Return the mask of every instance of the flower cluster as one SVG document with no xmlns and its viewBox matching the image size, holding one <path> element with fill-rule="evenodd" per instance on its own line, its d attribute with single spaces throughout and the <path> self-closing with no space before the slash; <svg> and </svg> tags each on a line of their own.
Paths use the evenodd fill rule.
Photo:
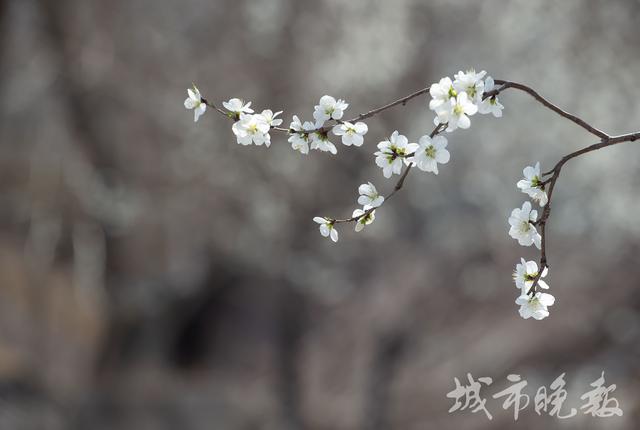
<svg viewBox="0 0 640 430">
<path fill-rule="evenodd" d="M 251 102 L 246 103 L 238 98 L 233 98 L 228 101 L 223 103 L 224 108 L 228 111 L 228 115 L 236 120 L 232 126 L 232 130 L 237 139 L 238 144 L 245 145 L 255 144 L 257 146 L 264 145 L 269 148 L 271 142 L 271 138 L 269 132 L 272 127 L 276 127 L 282 124 L 282 119 L 277 118 L 283 111 L 275 112 L 269 109 L 264 110 L 260 113 L 255 113 L 251 107 Z"/>
<path fill-rule="evenodd" d="M 337 148 L 329 139 L 328 131 L 332 130 L 333 134 L 340 137 L 344 146 L 361 146 L 364 142 L 364 136 L 368 131 L 368 126 L 362 122 L 353 123 L 341 120 L 349 104 L 341 99 L 336 100 L 333 96 L 326 95 L 321 97 L 313 112 L 314 122 L 301 120 L 295 114 L 289 128 L 290 136 L 288 140 L 293 149 L 307 155 L 310 149 L 337 154 Z M 332 120 L 338 123 L 331 128 L 325 126 L 326 122 Z"/>
<path fill-rule="evenodd" d="M 503 107 L 499 102 L 496 95 L 484 98 L 484 94 L 495 89 L 494 81 L 490 76 L 483 80 L 487 72 L 483 71 L 478 73 L 472 69 L 465 72 L 461 71 L 454 75 L 453 82 L 449 77 L 445 77 L 430 86 L 430 94 L 432 98 L 428 107 L 436 113 L 434 124 L 447 124 L 446 131 L 451 132 L 458 128 L 465 129 L 470 127 L 470 117 L 477 113 L 486 114 L 490 113 L 497 117 L 501 117 Z"/>
<path fill-rule="evenodd" d="M 516 265 L 515 271 L 513 275 L 516 287 L 521 291 L 515 302 L 516 304 L 520 305 L 519 313 L 522 318 L 527 319 L 531 317 L 537 320 L 541 320 L 549 316 L 548 307 L 554 304 L 555 298 L 550 294 L 536 291 L 529 295 L 529 291 L 533 284 L 535 279 L 538 278 L 537 286 L 544 289 L 550 288 L 541 278 L 545 277 L 549 269 L 545 267 L 540 275 L 536 261 L 526 261 L 521 258 L 521 263 Z"/>
<path fill-rule="evenodd" d="M 548 267 L 543 267 L 540 273 L 536 262 L 521 259 L 521 263 L 516 265 L 516 269 L 514 273 L 514 280 L 521 293 L 516 300 L 516 304 L 520 305 L 519 314 L 526 319 L 532 317 L 538 320 L 549 317 L 548 306 L 553 305 L 555 298 L 550 294 L 537 291 L 536 288 L 546 289 L 550 288 L 542 279 L 548 273 Z M 509 235 L 518 241 L 519 245 L 526 246 L 534 245 L 541 250 L 541 236 L 538 232 L 535 225 L 538 220 L 537 210 L 532 209 L 532 203 L 526 200 L 520 208 L 514 208 L 508 221 L 510 225 Z M 523 171 L 524 178 L 517 183 L 517 187 L 543 208 L 548 202 L 548 196 L 545 189 L 545 183 L 540 172 L 540 162 L 532 166 L 527 166 Z"/>
<path fill-rule="evenodd" d="M 373 154 L 376 156 L 375 162 L 383 170 L 383 174 L 386 178 L 390 178 L 394 174 L 401 175 L 403 165 L 415 165 L 421 170 L 438 174 L 438 164 L 445 164 L 450 160 L 450 155 L 446 147 L 448 142 L 444 136 L 437 136 L 433 137 L 426 135 L 419 138 L 418 143 L 409 143 L 407 138 L 395 131 L 388 140 L 383 141 L 378 144 L 378 151 Z"/>
<path fill-rule="evenodd" d="M 360 185 L 358 189 L 359 196 L 357 202 L 363 207 L 354 210 L 352 216 L 356 221 L 355 230 L 357 232 L 361 231 L 365 226 L 371 224 L 375 219 L 375 209 L 381 206 L 384 202 L 384 197 L 379 193 L 374 185 L 369 181 L 368 183 Z"/>
<path fill-rule="evenodd" d="M 381 206 L 384 202 L 385 198 L 380 194 L 372 183 L 360 184 L 358 189 L 359 195 L 357 202 L 363 208 L 358 208 L 353 211 L 351 220 L 355 221 L 355 231 L 359 232 L 363 230 L 365 226 L 373 223 L 375 219 L 375 209 Z M 337 221 L 326 217 L 316 217 L 312 220 L 319 224 L 320 233 L 325 237 L 330 237 L 333 242 L 338 242 L 338 232 L 335 227 Z"/>
<path fill-rule="evenodd" d="M 408 157 L 412 155 L 419 146 L 415 143 L 409 143 L 408 138 L 396 131 L 394 131 L 389 139 L 381 142 L 377 146 L 379 150 L 373 154 L 376 156 L 375 162 L 383 171 L 384 178 L 389 178 L 394 174 L 401 175 L 403 165 L 409 165 Z"/>
</svg>

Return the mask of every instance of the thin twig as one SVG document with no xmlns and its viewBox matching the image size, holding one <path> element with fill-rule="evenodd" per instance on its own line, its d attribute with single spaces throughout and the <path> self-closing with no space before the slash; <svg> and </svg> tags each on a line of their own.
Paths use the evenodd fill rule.
<svg viewBox="0 0 640 430">
<path fill-rule="evenodd" d="M 533 97 L 544 106 L 560 115 L 561 116 L 575 123 L 589 132 L 602 139 L 609 138 L 609 136 L 604 132 L 587 123 L 587 122 L 576 116 L 563 110 L 543 97 L 536 91 L 526 85 L 514 82 L 501 80 L 495 80 L 496 84 L 501 85 L 501 88 L 487 93 L 483 95 L 483 98 L 491 97 L 508 88 L 513 88 L 527 93 Z"/>
<path fill-rule="evenodd" d="M 383 202 L 380 206 L 374 208 L 370 208 L 366 210 L 363 214 L 349 218 L 345 219 L 337 219 L 327 218 L 333 224 L 345 223 L 358 221 L 361 218 L 367 216 L 380 207 L 399 191 L 403 187 L 405 180 L 414 164 L 409 163 L 405 168 L 396 184 L 393 189 L 385 198 Z M 447 126 L 446 122 L 445 124 L 438 124 L 433 130 L 430 134 L 430 137 L 433 138 L 444 130 Z M 408 155 L 404 157 L 410 157 L 414 153 Z"/>
</svg>

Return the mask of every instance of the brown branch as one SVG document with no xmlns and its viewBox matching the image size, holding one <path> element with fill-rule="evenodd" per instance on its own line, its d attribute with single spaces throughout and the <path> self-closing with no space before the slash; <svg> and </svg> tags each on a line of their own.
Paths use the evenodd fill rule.
<svg viewBox="0 0 640 430">
<path fill-rule="evenodd" d="M 546 224 L 550 215 L 552 198 L 554 189 L 562 169 L 565 164 L 572 159 L 591 152 L 607 147 L 626 142 L 633 142 L 640 139 L 640 132 L 636 132 L 618 136 L 612 137 L 607 136 L 598 143 L 594 144 L 573 152 L 560 159 L 549 173 L 553 176 L 543 182 L 543 186 L 549 185 L 547 193 L 548 201 L 543 210 L 542 217 L 533 224 L 541 226 L 541 244 L 539 270 L 533 280 L 532 285 L 527 292 L 527 294 L 535 294 L 538 283 L 542 275 L 543 270 L 548 267 L 546 252 Z"/>
<path fill-rule="evenodd" d="M 563 110 L 543 97 L 537 92 L 531 88 L 523 84 L 501 80 L 495 80 L 495 83 L 502 86 L 501 87 L 483 95 L 483 99 L 497 95 L 505 89 L 509 88 L 513 88 L 527 93 L 533 97 L 544 106 L 561 116 L 575 123 L 589 132 L 602 139 L 608 139 L 609 137 L 606 133 L 592 126 L 580 118 Z"/>
<path fill-rule="evenodd" d="M 538 283 L 545 268 L 549 267 L 547 262 L 546 247 L 547 240 L 546 233 L 546 225 L 551 213 L 551 207 L 553 192 L 563 166 L 570 160 L 579 156 L 610 146 L 625 142 L 633 142 L 640 139 L 640 131 L 616 136 L 611 136 L 575 115 L 565 111 L 542 96 L 529 86 L 516 82 L 501 80 L 494 80 L 499 87 L 483 94 L 483 100 L 490 97 L 495 97 L 506 89 L 511 88 L 527 93 L 544 106 L 564 118 L 576 124 L 591 134 L 599 138 L 599 142 L 568 154 L 559 161 L 551 171 L 541 174 L 545 176 L 552 175 L 541 183 L 543 189 L 547 188 L 548 201 L 543 210 L 541 218 L 531 224 L 540 226 L 541 244 L 539 270 L 527 294 L 535 294 Z M 426 87 L 397 100 L 359 115 L 347 121 L 351 123 L 361 121 L 400 104 L 405 105 L 407 101 L 429 92 L 430 87 Z M 402 188 L 413 165 L 409 164 L 401 175 L 393 190 L 386 196 L 383 204 Z M 290 134 L 297 133 L 326 133 L 332 128 L 333 124 L 324 126 L 314 130 L 299 131 L 278 127 L 272 127 L 273 130 Z M 325 218 L 333 224 L 353 222 L 357 222 L 360 218 L 368 216 L 377 208 L 370 208 L 359 216 L 343 219 Z M 202 98 L 202 102 L 211 107 L 223 115 L 232 119 L 238 119 L 235 115 L 219 108 L 214 104 Z M 447 125 L 441 124 L 434 128 L 430 135 L 432 137 L 442 132 Z M 411 153 L 403 157 L 409 157 L 415 154 Z M 336 120 L 336 124 L 343 121 Z"/>
</svg>

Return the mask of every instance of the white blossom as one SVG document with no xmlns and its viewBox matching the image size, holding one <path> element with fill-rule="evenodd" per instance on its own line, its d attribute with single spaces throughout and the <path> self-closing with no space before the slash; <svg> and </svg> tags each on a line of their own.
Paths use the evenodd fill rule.
<svg viewBox="0 0 640 430">
<path fill-rule="evenodd" d="M 532 223 L 537 220 L 537 210 L 532 210 L 530 202 L 527 201 L 523 203 L 522 208 L 515 208 L 512 212 L 509 221 L 510 226 L 509 235 L 513 238 L 517 240 L 520 245 L 525 246 L 531 246 L 533 243 L 539 250 L 541 247 L 541 237 L 534 225 Z"/>
<path fill-rule="evenodd" d="M 254 112 L 250 107 L 252 103 L 250 102 L 246 103 L 242 100 L 237 98 L 233 98 L 228 101 L 223 103 L 224 108 L 235 115 L 239 120 L 240 115 L 244 113 L 245 114 L 250 114 Z"/>
<path fill-rule="evenodd" d="M 472 69 L 465 72 L 459 71 L 454 77 L 453 88 L 459 93 L 466 92 L 470 100 L 475 103 L 479 103 L 481 100 L 485 84 L 482 80 L 486 74 L 485 70 L 477 73 Z"/>
<path fill-rule="evenodd" d="M 281 111 L 277 111 L 279 112 L 274 113 L 269 109 L 267 109 L 262 111 L 261 115 L 269 125 L 271 127 L 276 127 L 282 124 L 283 120 L 280 118 L 275 118 L 283 112 Z"/>
<path fill-rule="evenodd" d="M 432 138 L 428 135 L 423 135 L 418 142 L 419 147 L 415 150 L 415 155 L 409 159 L 415 163 L 419 169 L 428 172 L 432 172 L 437 175 L 438 173 L 437 163 L 446 164 L 450 158 L 450 154 L 446 148 L 447 144 L 447 139 L 443 136 L 436 136 Z"/>
<path fill-rule="evenodd" d="M 517 183 L 517 187 L 532 198 L 532 199 L 540 204 L 540 206 L 545 206 L 549 200 L 546 192 L 543 187 L 540 170 L 540 164 L 539 162 L 534 166 L 527 166 L 523 171 L 524 178 Z"/>
<path fill-rule="evenodd" d="M 311 140 L 310 149 L 314 149 L 319 150 L 325 152 L 329 152 L 334 155 L 337 154 L 337 149 L 333 143 L 329 141 L 328 135 L 324 132 L 313 132 L 311 135 Z"/>
<path fill-rule="evenodd" d="M 323 237 L 329 237 L 334 242 L 338 242 L 338 231 L 335 229 L 334 222 L 326 218 L 320 217 L 314 217 L 313 220 L 319 224 L 319 228 L 320 232 Z"/>
<path fill-rule="evenodd" d="M 194 122 L 197 122 L 200 116 L 206 111 L 207 105 L 203 103 L 201 95 L 198 89 L 194 83 L 193 90 L 190 88 L 187 89 L 188 94 L 188 98 L 184 100 L 184 105 L 186 109 L 194 109 Z"/>
<path fill-rule="evenodd" d="M 296 133 L 292 133 L 288 139 L 293 149 L 303 154 L 308 154 L 309 150 L 309 144 L 310 138 L 308 133 L 302 131 L 309 131 L 315 129 L 314 124 L 309 121 L 302 123 L 300 119 L 295 115 L 289 127 L 292 130 L 296 131 Z"/>
<path fill-rule="evenodd" d="M 440 110 L 448 103 L 450 98 L 458 96 L 454 88 L 451 79 L 448 77 L 444 77 L 437 83 L 432 84 L 429 91 L 432 98 L 429 104 L 429 109 L 436 111 L 436 112 Z"/>
<path fill-rule="evenodd" d="M 516 287 L 520 289 L 524 295 L 526 294 L 533 284 L 534 280 L 538 275 L 538 264 L 534 261 L 526 261 L 521 257 L 521 263 L 517 264 L 513 276 Z M 548 271 L 548 267 L 545 267 L 541 274 L 537 284 L 540 288 L 547 289 L 549 288 L 548 284 L 541 279 L 546 276 Z"/>
<path fill-rule="evenodd" d="M 465 129 L 469 128 L 470 124 L 469 116 L 473 115 L 477 112 L 478 108 L 469 98 L 466 92 L 461 92 L 454 98 L 452 98 L 437 111 L 437 116 L 434 120 L 435 125 L 448 123 L 447 131 L 450 132 L 458 128 Z"/>
<path fill-rule="evenodd" d="M 355 231 L 358 232 L 362 230 L 365 226 L 371 224 L 375 219 L 375 209 L 368 213 L 366 210 L 359 209 L 355 209 L 353 212 L 352 217 L 360 217 L 356 222 L 355 227 Z"/>
<path fill-rule="evenodd" d="M 553 305 L 556 299 L 550 294 L 537 291 L 533 296 L 525 294 L 520 295 L 515 302 L 516 304 L 520 305 L 519 313 L 522 318 L 527 319 L 531 317 L 537 320 L 541 320 L 549 316 L 548 307 Z"/>
<path fill-rule="evenodd" d="M 334 119 L 338 120 L 342 118 L 345 111 L 349 105 L 343 100 L 339 99 L 337 100 L 330 96 L 326 95 L 321 97 L 318 105 L 316 105 L 313 115 L 316 121 L 316 124 L 321 126 L 324 122 L 330 119 Z"/>
<path fill-rule="evenodd" d="M 378 207 L 382 205 L 384 201 L 384 197 L 379 194 L 375 186 L 370 182 L 366 184 L 361 184 L 358 189 L 360 195 L 358 199 L 358 204 L 362 205 L 366 209 Z"/>
<path fill-rule="evenodd" d="M 383 141 L 377 144 L 379 151 L 375 152 L 376 158 L 375 163 L 383 169 L 383 174 L 386 178 L 390 178 L 394 174 L 401 174 L 403 163 L 408 164 L 408 162 L 405 157 L 416 150 L 419 146 L 415 143 L 409 143 L 407 138 L 403 135 L 399 135 L 398 131 L 394 131 L 389 140 Z"/>
<path fill-rule="evenodd" d="M 232 127 L 232 131 L 236 135 L 238 144 L 249 145 L 253 143 L 259 146 L 263 144 L 268 147 L 270 146 L 270 137 L 269 133 L 270 127 L 265 118 L 259 114 L 246 114 L 242 113 L 239 120 L 234 123 Z"/>
<path fill-rule="evenodd" d="M 348 122 L 344 122 L 333 127 L 333 133 L 337 136 L 342 136 L 342 143 L 347 146 L 353 145 L 358 147 L 362 145 L 364 140 L 363 137 L 368 131 L 368 126 L 363 122 L 358 122 L 354 124 Z"/>
<path fill-rule="evenodd" d="M 478 112 L 482 114 L 486 114 L 491 113 L 494 117 L 498 118 L 502 117 L 502 110 L 504 107 L 498 100 L 497 94 L 493 96 L 488 97 L 481 101 L 478 107 Z M 486 77 L 484 85 L 484 92 L 487 93 L 495 89 L 495 85 L 494 81 L 492 77 Z"/>
</svg>

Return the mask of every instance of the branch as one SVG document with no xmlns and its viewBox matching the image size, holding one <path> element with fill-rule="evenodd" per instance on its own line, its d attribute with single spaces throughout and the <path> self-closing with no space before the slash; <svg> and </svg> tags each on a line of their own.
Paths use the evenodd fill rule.
<svg viewBox="0 0 640 430">
<path fill-rule="evenodd" d="M 574 123 L 593 135 L 599 138 L 599 142 L 573 152 L 565 156 L 557 162 L 553 169 L 541 175 L 550 177 L 541 182 L 542 189 L 547 189 L 548 200 L 543 210 L 541 218 L 531 224 L 540 226 L 541 232 L 540 267 L 527 294 L 535 294 L 540 279 L 545 268 L 548 268 L 546 249 L 547 238 L 546 233 L 546 225 L 550 216 L 553 192 L 563 166 L 570 160 L 585 154 L 607 147 L 626 142 L 633 142 L 640 139 L 640 131 L 616 136 L 611 136 L 575 115 L 565 111 L 542 96 L 529 86 L 516 82 L 501 80 L 493 80 L 499 87 L 483 94 L 482 100 L 495 97 L 507 89 L 512 88 L 527 93 L 544 106 L 564 118 Z M 359 115 L 347 121 L 353 123 L 361 121 L 400 104 L 405 105 L 409 100 L 430 92 L 430 87 L 426 87 L 404 97 Z M 316 129 L 299 131 L 280 127 L 271 127 L 271 129 L 279 132 L 291 134 L 298 133 L 328 133 L 336 123 L 342 123 L 341 119 L 332 121 L 336 122 Z M 412 164 L 408 164 L 393 189 L 385 198 L 383 204 L 402 188 L 407 177 L 412 168 Z M 368 216 L 377 208 L 369 208 L 362 215 L 343 219 L 325 218 L 333 224 L 353 222 L 357 222 L 360 218 Z M 233 120 L 238 119 L 236 114 L 222 109 L 201 97 L 201 101 L 221 114 Z M 432 138 L 440 133 L 446 128 L 448 124 L 440 124 L 434 128 L 430 135 Z M 404 156 L 409 157 L 415 155 L 411 153 Z"/>
<path fill-rule="evenodd" d="M 495 83 L 502 86 L 496 90 L 494 90 L 483 95 L 483 99 L 497 95 L 505 89 L 509 88 L 513 88 L 527 93 L 533 97 L 539 102 L 549 109 L 561 116 L 575 123 L 589 132 L 602 139 L 609 138 L 607 134 L 600 130 L 592 126 L 580 118 L 563 110 L 543 97 L 533 89 L 523 84 L 501 80 L 495 80 Z"/>
<path fill-rule="evenodd" d="M 581 149 L 564 156 L 560 161 L 558 161 L 551 171 L 544 175 L 550 174 L 553 175 L 542 183 L 546 186 L 548 183 L 548 201 L 544 208 L 541 218 L 533 224 L 541 226 L 541 250 L 539 269 L 538 274 L 534 277 L 532 285 L 527 292 L 527 294 L 535 294 L 538 283 L 542 275 L 543 270 L 548 267 L 546 252 L 546 224 L 550 215 L 553 192 L 563 166 L 570 160 L 585 154 L 607 147 L 626 142 L 633 142 L 640 139 L 640 132 L 636 132 L 614 137 L 606 137 L 600 142 Z"/>
</svg>

